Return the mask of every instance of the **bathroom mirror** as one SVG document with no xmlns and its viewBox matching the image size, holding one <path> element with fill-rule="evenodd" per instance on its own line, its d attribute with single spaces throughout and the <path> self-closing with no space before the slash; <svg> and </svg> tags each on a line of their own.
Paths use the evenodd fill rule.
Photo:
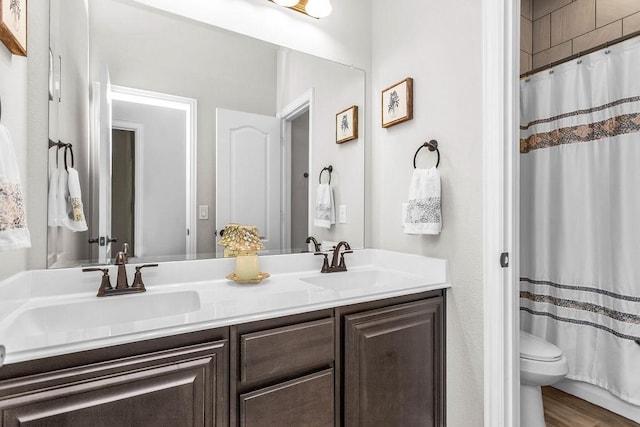
<svg viewBox="0 0 640 427">
<path fill-rule="evenodd" d="M 307 251 L 305 240 L 309 234 L 325 242 L 348 241 L 353 248 L 364 248 L 364 145 L 365 77 L 363 71 L 145 6 L 132 0 L 51 0 L 49 103 L 50 139 L 73 144 L 74 161 L 79 177 L 88 231 L 76 233 L 55 225 L 48 226 L 48 267 L 53 268 L 110 262 L 126 239 L 139 262 L 220 257 L 219 232 L 227 222 L 258 223 L 262 237 L 270 242 L 265 252 L 271 254 Z M 262 151 L 241 138 L 235 146 L 220 149 L 219 141 L 224 138 L 218 123 L 227 112 L 270 117 L 277 121 L 282 141 L 264 137 L 275 150 L 277 163 L 270 162 Z M 335 204 L 335 223 L 328 229 L 314 226 L 316 194 L 322 169 L 330 165 Z M 359 106 L 360 138 L 343 144 L 336 144 L 335 116 L 353 105 Z M 159 113 L 152 123 L 126 111 L 135 110 L 136 95 L 165 100 L 147 105 L 147 111 Z M 64 150 L 49 149 L 49 171 L 62 166 Z M 256 131 L 254 125 L 245 123 L 225 128 L 228 136 L 239 129 Z M 192 105 L 191 113 L 173 108 L 175 99 Z M 172 238 L 177 242 L 172 248 L 158 249 Z M 259 175 L 269 170 L 271 182 Z M 178 143 L 178 133 L 188 141 Z M 321 182 L 329 182 L 325 171 Z M 134 142 L 142 138 L 141 148 Z"/>
</svg>

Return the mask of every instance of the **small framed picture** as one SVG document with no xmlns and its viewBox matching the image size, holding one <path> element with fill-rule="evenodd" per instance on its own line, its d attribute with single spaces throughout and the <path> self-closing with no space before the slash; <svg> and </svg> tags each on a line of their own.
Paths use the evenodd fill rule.
<svg viewBox="0 0 640 427">
<path fill-rule="evenodd" d="M 27 57 L 27 0 L 0 0 L 0 39 L 5 45 L 11 53 Z"/>
<path fill-rule="evenodd" d="M 336 143 L 339 144 L 359 138 L 358 137 L 358 106 L 354 105 L 339 113 L 336 116 Z"/>
<path fill-rule="evenodd" d="M 386 128 L 413 118 L 412 92 L 413 86 L 413 78 L 407 78 L 399 82 L 382 91 L 382 127 Z"/>
</svg>

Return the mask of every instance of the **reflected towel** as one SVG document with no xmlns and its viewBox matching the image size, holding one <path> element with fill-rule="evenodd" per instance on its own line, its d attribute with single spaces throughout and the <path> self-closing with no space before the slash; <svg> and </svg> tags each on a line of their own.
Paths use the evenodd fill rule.
<svg viewBox="0 0 640 427">
<path fill-rule="evenodd" d="M 320 184 L 317 191 L 314 220 L 314 226 L 330 229 L 332 224 L 335 224 L 335 208 L 333 190 L 329 184 Z"/>
<path fill-rule="evenodd" d="M 83 210 L 83 205 L 81 195 L 81 190 L 78 173 L 74 168 L 68 167 L 65 174 L 67 184 L 65 193 L 66 194 L 64 206 L 65 206 L 65 214 L 60 223 L 72 231 L 77 232 L 85 231 L 88 229 Z"/>
<path fill-rule="evenodd" d="M 7 128 L 0 124 L 0 251 L 5 251 L 31 247 L 30 234 L 27 226 L 26 215 L 24 207 L 24 199 L 21 187 L 19 171 L 10 134 Z"/>
<path fill-rule="evenodd" d="M 405 219 L 404 232 L 408 234 L 440 234 L 442 222 L 441 213 L 441 188 L 440 175 L 438 169 L 434 167 L 429 169 L 414 169 L 409 191 L 409 200 Z"/>
<path fill-rule="evenodd" d="M 50 173 L 49 179 L 48 202 L 49 209 L 48 210 L 48 225 L 54 227 L 60 225 L 58 219 L 58 189 L 59 171 L 57 167 L 52 167 Z M 56 152 L 57 155 L 57 149 Z"/>
<path fill-rule="evenodd" d="M 55 209 L 55 214 L 58 227 L 59 226 L 63 226 L 63 221 L 67 214 L 67 201 L 69 196 L 68 191 L 68 175 L 67 171 L 63 168 L 58 168 L 57 195 Z"/>
</svg>

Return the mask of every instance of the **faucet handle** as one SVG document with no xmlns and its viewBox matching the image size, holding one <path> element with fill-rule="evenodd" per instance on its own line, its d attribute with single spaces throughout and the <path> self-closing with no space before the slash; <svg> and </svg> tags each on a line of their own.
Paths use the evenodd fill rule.
<svg viewBox="0 0 640 427">
<path fill-rule="evenodd" d="M 345 253 L 346 254 L 353 253 L 353 250 L 346 250 L 342 252 L 341 252 L 339 264 L 338 268 L 344 268 L 344 271 L 346 271 L 346 266 L 344 258 Z"/>
<path fill-rule="evenodd" d="M 106 291 L 113 289 L 110 281 L 109 272 L 108 268 L 83 268 L 81 272 L 88 272 L 101 271 L 103 274 L 101 281 L 100 287 L 97 294 L 98 297 L 102 297 L 106 295 Z"/>
<path fill-rule="evenodd" d="M 315 252 L 314 255 L 323 255 L 324 257 L 323 265 L 321 269 L 322 274 L 323 273 L 327 273 L 329 271 L 328 254 L 329 253 L 321 252 Z"/>
<path fill-rule="evenodd" d="M 125 259 L 128 258 L 129 248 L 129 244 L 125 242 L 122 246 L 122 251 L 125 257 Z"/>
<path fill-rule="evenodd" d="M 142 279 L 142 274 L 141 270 L 142 268 L 153 267 L 158 267 L 158 266 L 157 262 L 156 264 L 146 264 L 138 266 L 135 267 L 134 281 L 131 287 L 134 288 L 139 289 L 140 293 L 146 291 L 146 289 Z"/>
</svg>

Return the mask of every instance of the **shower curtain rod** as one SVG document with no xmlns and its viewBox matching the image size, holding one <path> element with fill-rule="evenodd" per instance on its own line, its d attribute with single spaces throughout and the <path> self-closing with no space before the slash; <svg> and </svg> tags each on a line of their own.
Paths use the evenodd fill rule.
<svg viewBox="0 0 640 427">
<path fill-rule="evenodd" d="M 528 72 L 524 73 L 520 75 L 520 79 L 524 79 L 532 75 L 546 70 L 554 67 L 563 63 L 568 62 L 589 54 L 636 37 L 640 35 L 640 31 L 637 31 L 624 36 L 604 43 L 584 51 L 578 53 L 568 57 L 537 68 Z"/>
</svg>

